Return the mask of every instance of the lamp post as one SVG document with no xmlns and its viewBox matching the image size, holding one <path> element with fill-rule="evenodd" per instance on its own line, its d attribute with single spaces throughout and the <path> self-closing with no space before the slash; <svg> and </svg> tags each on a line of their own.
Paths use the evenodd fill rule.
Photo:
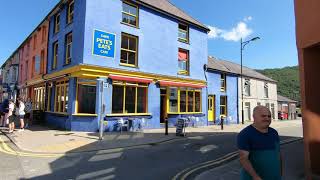
<svg viewBox="0 0 320 180">
<path fill-rule="evenodd" d="M 241 45 L 240 49 L 241 59 L 240 64 L 241 68 L 240 72 L 241 70 L 240 74 L 241 80 L 241 110 L 242 124 L 244 124 L 244 113 L 243 102 L 244 104 L 243 99 L 243 72 L 242 57 L 242 51 L 243 51 L 245 46 L 252 41 L 254 41 L 260 39 L 260 37 L 255 37 L 251 39 L 243 42 L 243 40 L 241 37 Z"/>
</svg>

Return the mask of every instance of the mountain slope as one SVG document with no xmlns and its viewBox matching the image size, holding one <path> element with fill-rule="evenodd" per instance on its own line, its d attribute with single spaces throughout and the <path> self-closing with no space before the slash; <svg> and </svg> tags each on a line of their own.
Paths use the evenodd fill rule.
<svg viewBox="0 0 320 180">
<path fill-rule="evenodd" d="M 277 86 L 278 94 L 282 95 L 294 100 L 299 101 L 301 100 L 300 95 L 299 73 L 299 69 L 298 66 L 291 66 L 293 67 L 276 68 L 272 69 L 256 70 L 259 72 L 277 81 Z"/>
</svg>

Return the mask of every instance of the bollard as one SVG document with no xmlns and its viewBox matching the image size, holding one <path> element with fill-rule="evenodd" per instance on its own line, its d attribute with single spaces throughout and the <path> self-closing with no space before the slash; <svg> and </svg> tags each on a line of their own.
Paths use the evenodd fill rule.
<svg viewBox="0 0 320 180">
<path fill-rule="evenodd" d="M 168 135 L 168 118 L 165 118 L 165 135 Z"/>
<path fill-rule="evenodd" d="M 221 130 L 223 130 L 224 126 L 223 128 L 224 121 L 224 117 L 221 117 L 221 124 L 220 122 L 221 126 Z"/>
</svg>

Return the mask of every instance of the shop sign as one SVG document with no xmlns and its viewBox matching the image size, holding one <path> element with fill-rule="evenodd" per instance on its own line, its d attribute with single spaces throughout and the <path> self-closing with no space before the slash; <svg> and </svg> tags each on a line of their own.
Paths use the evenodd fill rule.
<svg viewBox="0 0 320 180">
<path fill-rule="evenodd" d="M 115 56 L 115 39 L 116 35 L 112 33 L 102 31 L 98 30 L 94 30 L 93 35 L 93 49 L 92 51 L 93 55 L 101 56 L 105 57 L 114 58 Z"/>
</svg>

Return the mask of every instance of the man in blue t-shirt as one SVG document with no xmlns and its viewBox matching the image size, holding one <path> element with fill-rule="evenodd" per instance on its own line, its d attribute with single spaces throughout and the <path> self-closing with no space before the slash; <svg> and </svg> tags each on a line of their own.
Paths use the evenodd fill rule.
<svg viewBox="0 0 320 180">
<path fill-rule="evenodd" d="M 271 121 L 271 114 L 268 108 L 261 106 L 256 106 L 253 111 L 253 116 L 254 120 L 253 124 L 243 129 L 238 135 L 237 140 L 237 144 L 239 151 L 240 164 L 242 165 L 241 180 L 280 180 L 282 173 L 282 160 L 280 150 L 279 140 L 279 136 L 276 130 L 270 127 Z"/>
</svg>

